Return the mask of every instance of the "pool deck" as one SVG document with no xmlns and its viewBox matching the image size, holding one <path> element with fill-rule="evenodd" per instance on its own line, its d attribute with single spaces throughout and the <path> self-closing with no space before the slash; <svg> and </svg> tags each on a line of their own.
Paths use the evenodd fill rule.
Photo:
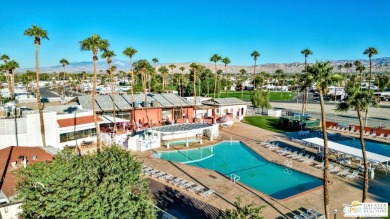
<svg viewBox="0 0 390 219">
<path fill-rule="evenodd" d="M 174 188 L 185 194 L 203 201 L 220 209 L 233 208 L 233 203 L 236 196 L 241 196 L 243 204 L 265 205 L 267 207 L 263 211 L 264 218 L 292 218 L 291 212 L 300 210 L 313 208 L 322 213 L 324 212 L 323 205 L 323 191 L 322 187 L 282 200 L 276 200 L 256 190 L 252 189 L 233 183 L 225 177 L 214 171 L 187 165 L 154 158 L 150 156 L 155 151 L 148 151 L 146 152 L 135 152 L 139 159 L 143 161 L 145 165 L 205 186 L 213 190 L 217 193 L 207 199 L 177 187 Z M 206 139 L 202 145 L 193 143 L 188 149 L 215 144 L 222 140 L 238 140 L 243 142 L 260 155 L 269 160 L 279 163 L 283 163 L 287 158 L 276 153 L 264 147 L 260 146 L 259 142 L 270 140 L 283 142 L 299 148 L 303 148 L 303 146 L 289 140 L 282 134 L 275 133 L 242 123 L 236 123 L 233 127 L 220 129 L 220 138 L 211 142 Z M 355 200 L 360 201 L 362 196 L 361 190 L 363 182 L 362 178 L 353 181 L 338 176 L 334 174 L 330 174 L 330 180 L 333 182 L 330 186 L 330 211 L 338 210 L 338 218 L 342 218 L 343 204 L 349 204 Z M 367 202 L 373 201 L 389 201 L 390 193 L 390 186 L 372 179 L 370 185 L 369 194 Z M 293 160 L 292 167 L 293 168 L 322 179 L 323 171 L 298 161 Z M 182 147 L 171 147 L 171 150 L 186 149 Z M 174 186 L 160 180 L 160 182 L 168 186 Z M 168 150 L 162 146 L 161 151 Z"/>
</svg>

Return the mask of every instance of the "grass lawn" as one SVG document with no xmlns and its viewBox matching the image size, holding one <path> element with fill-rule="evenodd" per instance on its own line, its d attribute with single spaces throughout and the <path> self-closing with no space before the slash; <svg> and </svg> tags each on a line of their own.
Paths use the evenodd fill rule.
<svg viewBox="0 0 390 219">
<path fill-rule="evenodd" d="M 283 92 L 283 94 L 281 98 L 280 92 L 276 91 L 277 92 L 271 91 L 270 92 L 270 101 L 284 100 L 288 100 L 293 98 L 297 95 L 296 94 L 295 92 Z M 241 99 L 241 91 L 228 91 L 228 96 L 226 97 L 235 97 L 239 99 Z M 253 91 L 244 91 L 243 93 L 243 97 L 244 101 L 250 101 L 251 97 L 251 96 L 253 93 Z M 225 98 L 226 96 L 226 92 L 222 92 L 221 90 L 221 98 Z M 291 93 L 291 98 L 290 96 Z"/>
<path fill-rule="evenodd" d="M 279 118 L 275 117 L 265 116 L 248 116 L 244 117 L 244 122 L 251 125 L 261 128 L 278 133 L 294 131 L 291 128 L 282 126 L 279 125 Z"/>
</svg>

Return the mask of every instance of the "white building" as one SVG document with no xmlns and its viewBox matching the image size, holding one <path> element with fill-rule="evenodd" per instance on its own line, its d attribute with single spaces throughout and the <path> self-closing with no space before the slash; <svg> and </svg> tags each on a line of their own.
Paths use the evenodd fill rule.
<svg viewBox="0 0 390 219">
<path fill-rule="evenodd" d="M 241 121 L 244 117 L 246 115 L 248 103 L 246 102 L 233 97 L 234 98 L 217 98 L 215 99 L 216 111 L 216 115 L 223 116 L 231 116 L 235 119 Z M 204 105 L 209 106 L 214 106 L 214 99 L 211 99 L 211 100 L 203 102 Z M 208 110 L 208 114 L 211 115 L 213 110 L 213 108 L 209 109 Z"/>
</svg>

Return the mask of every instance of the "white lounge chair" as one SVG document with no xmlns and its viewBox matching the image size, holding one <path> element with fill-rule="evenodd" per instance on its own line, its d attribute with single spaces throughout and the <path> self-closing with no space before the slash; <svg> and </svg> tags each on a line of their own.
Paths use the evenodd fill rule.
<svg viewBox="0 0 390 219">
<path fill-rule="evenodd" d="M 188 190 L 191 192 L 196 193 L 203 191 L 205 188 L 203 186 L 198 185 L 196 186 L 192 187 Z"/>
<path fill-rule="evenodd" d="M 303 153 L 302 152 L 297 155 L 291 158 L 293 159 L 296 160 L 294 159 L 299 159 L 303 157 Z"/>
<path fill-rule="evenodd" d="M 334 168 L 330 169 L 330 171 L 328 172 L 332 173 L 336 173 L 340 171 L 340 166 L 337 166 L 337 164 Z"/>
<path fill-rule="evenodd" d="M 306 213 L 301 213 L 300 216 L 305 219 L 315 219 L 308 214 Z"/>
<path fill-rule="evenodd" d="M 210 189 L 205 191 L 204 191 L 199 194 L 205 198 L 207 198 L 213 194 L 214 194 L 214 191 Z"/>
<path fill-rule="evenodd" d="M 305 156 L 298 159 L 300 162 L 304 162 L 305 160 L 309 158 L 309 155 L 305 155 Z"/>
<path fill-rule="evenodd" d="M 307 214 L 312 215 L 314 218 L 319 219 L 325 219 L 325 216 L 324 215 L 320 213 L 315 210 L 311 209 L 309 209 L 308 211 L 307 209 Z"/>
<path fill-rule="evenodd" d="M 309 158 L 305 160 L 305 162 L 308 166 L 309 165 L 313 162 L 315 157 L 314 156 L 310 156 Z"/>
<path fill-rule="evenodd" d="M 387 137 L 386 137 L 383 139 L 390 140 L 390 134 L 388 134 Z"/>
<path fill-rule="evenodd" d="M 348 167 L 346 168 L 342 171 L 337 174 L 337 175 L 341 176 L 345 176 L 349 174 L 350 168 Z"/>
<path fill-rule="evenodd" d="M 321 168 L 321 170 L 324 166 L 324 162 L 323 162 L 321 163 L 320 163 L 314 166 L 315 167 L 317 168 Z"/>
<path fill-rule="evenodd" d="M 374 138 L 377 136 L 376 133 L 377 132 L 373 132 L 370 136 Z"/>
<path fill-rule="evenodd" d="M 355 170 L 354 172 L 350 174 L 345 176 L 346 178 L 354 180 L 352 179 L 354 179 L 358 178 L 359 174 L 359 171 Z"/>
<path fill-rule="evenodd" d="M 297 155 L 298 153 L 298 151 L 294 151 L 294 152 L 287 155 L 286 157 L 290 158 Z"/>
<path fill-rule="evenodd" d="M 384 137 L 384 133 L 382 133 L 377 137 L 383 139 Z"/>
<path fill-rule="evenodd" d="M 369 131 L 368 131 L 364 133 L 364 136 L 369 136 L 370 135 Z"/>
</svg>

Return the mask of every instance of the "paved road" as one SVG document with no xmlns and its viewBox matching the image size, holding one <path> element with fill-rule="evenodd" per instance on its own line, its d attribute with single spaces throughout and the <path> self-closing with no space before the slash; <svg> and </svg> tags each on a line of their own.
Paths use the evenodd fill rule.
<svg viewBox="0 0 390 219">
<path fill-rule="evenodd" d="M 40 87 L 40 92 L 41 98 L 48 98 L 59 97 L 61 96 L 51 90 L 47 87 L 42 87 L 41 89 Z"/>
<path fill-rule="evenodd" d="M 390 102 L 381 102 L 379 108 L 370 108 L 368 115 L 368 122 L 367 126 L 374 127 L 379 127 L 379 125 L 383 125 L 387 128 L 390 128 Z M 354 124 L 359 124 L 356 111 L 351 111 L 343 113 L 334 111 L 336 105 L 332 102 L 326 104 L 325 106 L 327 121 L 333 121 Z M 286 111 L 301 112 L 302 106 L 301 102 L 298 104 L 290 102 L 272 102 L 271 105 L 274 109 L 281 109 L 282 111 Z M 308 103 L 306 113 L 310 114 L 316 118 L 321 118 L 321 112 L 319 103 Z M 256 114 L 252 107 L 249 107 L 248 114 Z"/>
</svg>

